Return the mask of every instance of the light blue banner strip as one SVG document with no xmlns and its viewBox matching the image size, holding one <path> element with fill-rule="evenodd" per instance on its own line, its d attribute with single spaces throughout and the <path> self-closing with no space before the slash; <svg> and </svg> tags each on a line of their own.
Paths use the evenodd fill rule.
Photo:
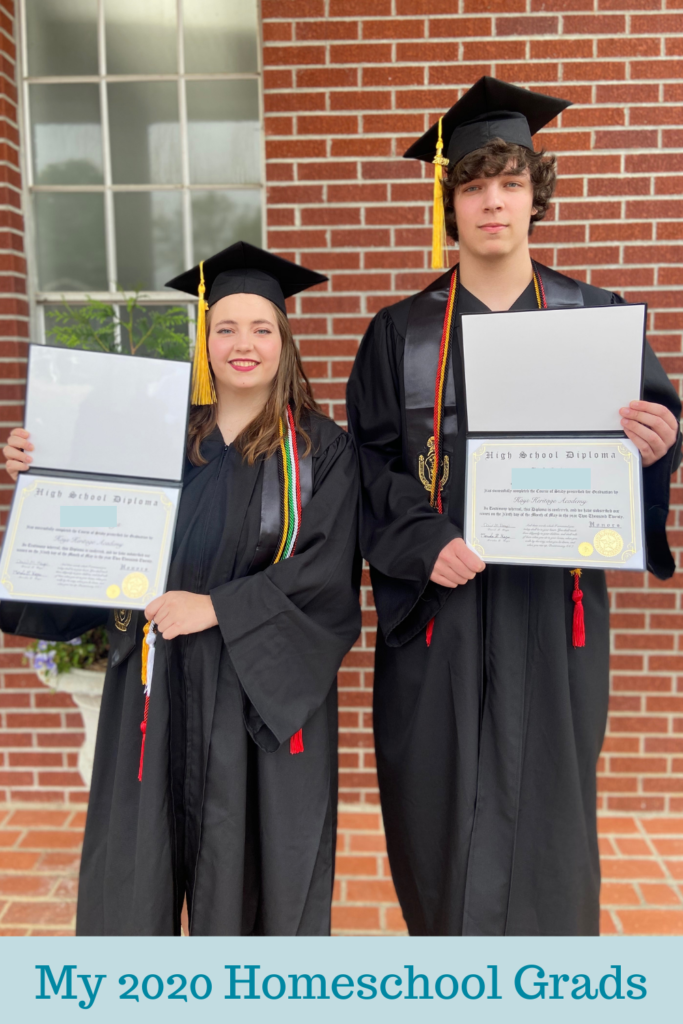
<svg viewBox="0 0 683 1024">
<path fill-rule="evenodd" d="M 548 490 L 558 489 L 591 490 L 591 470 L 587 468 L 578 469 L 548 468 L 521 468 L 512 470 L 512 481 L 511 486 L 513 490 L 525 490 L 529 489 Z"/>
<path fill-rule="evenodd" d="M 60 527 L 117 527 L 117 509 L 113 506 L 60 506 Z"/>
<path fill-rule="evenodd" d="M 683 938 L 520 938 L 192 938 L 188 940 L 148 936 L 124 938 L 0 938 L 0 976 L 4 1021 L 59 1024 L 81 1020 L 99 1024 L 119 1024 L 122 1020 L 144 1024 L 262 1024 L 361 1024 L 389 1020 L 394 1024 L 492 1024 L 577 1024 L 640 1024 L 681 1020 L 680 984 Z"/>
</svg>

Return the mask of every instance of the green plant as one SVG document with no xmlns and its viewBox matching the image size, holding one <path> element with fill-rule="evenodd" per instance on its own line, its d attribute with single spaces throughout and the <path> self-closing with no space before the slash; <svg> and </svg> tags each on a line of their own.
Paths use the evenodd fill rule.
<svg viewBox="0 0 683 1024">
<path fill-rule="evenodd" d="M 138 292 L 116 305 L 92 299 L 82 306 L 73 306 L 65 302 L 62 307 L 47 311 L 52 322 L 50 333 L 55 342 L 66 347 L 109 352 L 119 352 L 132 355 L 141 354 L 159 358 L 183 360 L 189 359 L 190 345 L 187 326 L 190 321 L 185 307 L 177 306 L 162 309 L 141 305 Z"/>
<path fill-rule="evenodd" d="M 109 649 L 109 643 L 105 627 L 99 626 L 68 642 L 56 642 L 41 640 L 34 641 L 26 648 L 26 659 L 33 669 L 49 677 L 68 672 L 73 668 L 99 670 L 105 670 Z"/>
</svg>

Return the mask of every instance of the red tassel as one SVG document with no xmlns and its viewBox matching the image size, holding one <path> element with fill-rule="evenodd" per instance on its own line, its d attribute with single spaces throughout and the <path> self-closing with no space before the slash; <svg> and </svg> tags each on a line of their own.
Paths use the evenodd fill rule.
<svg viewBox="0 0 683 1024">
<path fill-rule="evenodd" d="M 431 644 L 434 626 L 434 618 L 432 618 L 427 625 L 426 630 L 425 637 L 428 648 Z"/>
<path fill-rule="evenodd" d="M 148 693 L 145 698 L 144 717 L 143 721 L 140 726 L 142 737 L 140 763 L 139 768 L 138 781 L 142 782 L 146 733 L 150 698 Z"/>
<path fill-rule="evenodd" d="M 576 569 L 570 571 L 574 578 L 574 588 L 572 594 L 572 599 L 574 603 L 572 630 L 572 643 L 574 647 L 585 647 L 585 638 L 586 640 L 583 600 L 583 592 L 580 588 L 579 581 L 581 574 L 581 569 Z"/>
<path fill-rule="evenodd" d="M 290 755 L 298 754 L 304 752 L 303 737 L 302 731 L 301 729 L 290 738 Z"/>
</svg>

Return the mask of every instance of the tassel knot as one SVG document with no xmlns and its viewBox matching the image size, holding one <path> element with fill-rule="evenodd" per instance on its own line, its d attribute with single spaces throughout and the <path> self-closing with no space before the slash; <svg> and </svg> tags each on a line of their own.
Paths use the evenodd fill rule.
<svg viewBox="0 0 683 1024">
<path fill-rule="evenodd" d="M 290 738 L 290 753 L 292 755 L 304 752 L 303 737 L 302 731 L 301 729 Z"/>
</svg>

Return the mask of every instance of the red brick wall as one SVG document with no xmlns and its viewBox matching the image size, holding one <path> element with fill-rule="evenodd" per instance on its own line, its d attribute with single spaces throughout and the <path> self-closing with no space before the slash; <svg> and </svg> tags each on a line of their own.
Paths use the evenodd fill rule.
<svg viewBox="0 0 683 1024">
<path fill-rule="evenodd" d="M 424 285 L 432 276 L 428 269 L 430 183 L 424 167 L 399 158 L 405 147 L 475 79 L 485 72 L 573 99 L 576 103 L 542 138 L 558 155 L 562 180 L 553 213 L 533 237 L 539 260 L 650 304 L 650 338 L 673 378 L 683 375 L 683 305 L 678 288 L 683 276 L 683 129 L 683 0 L 314 0 L 263 0 L 269 246 L 330 274 L 331 285 L 298 299 L 292 319 L 319 396 L 342 421 L 345 381 L 364 326 L 377 309 Z M 672 585 L 629 574 L 612 579 L 614 672 L 610 725 L 601 768 L 601 810 L 618 815 L 640 812 L 663 816 L 683 813 L 683 610 L 678 578 Z M 343 931 L 401 930 L 378 815 L 370 717 L 374 627 L 371 595 L 365 587 L 365 633 L 341 672 L 342 800 L 356 809 L 343 814 L 338 865 L 336 928 Z M 23 664 L 16 642 L 6 637 L 0 652 L 0 799 L 79 802 L 86 796 L 75 771 L 81 721 L 69 698 L 48 693 Z M 3 262 L 0 320 L 3 401 L 0 432 L 20 420 L 27 318 L 18 150 L 12 5 L 0 0 L 0 76 L 3 189 L 0 199 L 0 258 Z M 683 546 L 677 511 L 672 514 L 671 540 Z M 2 485 L 4 510 L 9 497 L 6 477 Z"/>
<path fill-rule="evenodd" d="M 76 767 L 77 753 L 83 737 L 81 717 L 69 695 L 52 693 L 42 686 L 23 658 L 23 640 L 0 636 L 0 801 L 62 801 L 66 799 L 82 800 L 88 797 Z M 12 426 L 22 423 L 27 340 L 29 335 L 26 265 L 24 251 L 24 219 L 22 210 L 14 7 L 12 0 L 0 0 L 0 435 L 3 443 Z M 4 526 L 12 488 L 9 478 L 3 471 L 0 483 L 0 520 Z"/>
<path fill-rule="evenodd" d="M 533 236 L 534 254 L 541 262 L 650 305 L 650 340 L 677 385 L 683 372 L 680 335 L 683 324 L 683 51 L 683 0 L 329 0 L 263 0 L 269 246 L 330 275 L 331 285 L 299 298 L 293 322 L 319 395 L 342 420 L 345 379 L 364 326 L 378 309 L 429 282 L 431 168 L 400 159 L 403 150 L 479 76 L 486 73 L 575 101 L 539 140 L 559 155 L 560 181 L 554 210 Z M 613 672 L 610 723 L 600 767 L 600 807 L 605 811 L 683 813 L 683 577 L 663 584 L 648 576 L 614 573 L 610 579 L 613 610 Z M 341 800 L 361 806 L 377 804 L 370 713 L 375 620 L 366 588 L 364 637 L 347 660 L 341 679 Z M 670 541 L 683 547 L 679 509 L 671 511 Z M 351 863 L 349 877 L 371 867 Z M 683 502 L 683 488 L 675 487 L 674 502 Z"/>
</svg>

